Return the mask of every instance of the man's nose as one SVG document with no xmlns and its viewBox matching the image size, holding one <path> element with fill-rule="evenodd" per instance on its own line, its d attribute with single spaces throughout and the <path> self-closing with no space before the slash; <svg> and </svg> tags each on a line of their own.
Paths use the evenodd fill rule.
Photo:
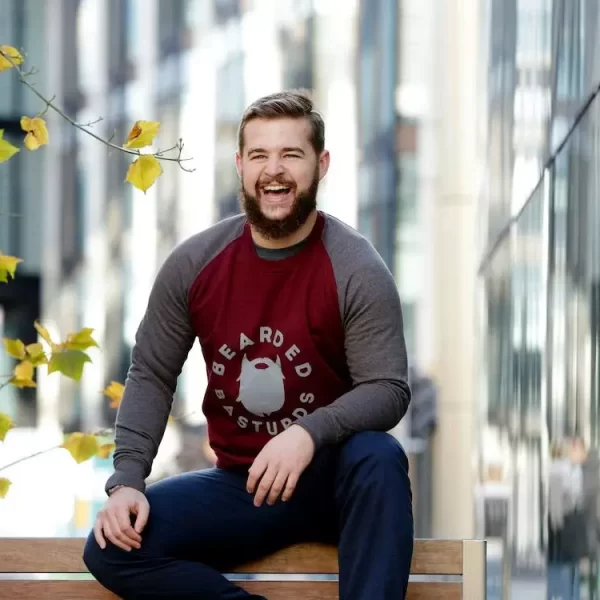
<svg viewBox="0 0 600 600">
<path fill-rule="evenodd" d="M 282 162 L 278 156 L 273 156 L 269 158 L 265 167 L 265 172 L 268 176 L 273 177 L 280 175 L 283 171 Z"/>
</svg>

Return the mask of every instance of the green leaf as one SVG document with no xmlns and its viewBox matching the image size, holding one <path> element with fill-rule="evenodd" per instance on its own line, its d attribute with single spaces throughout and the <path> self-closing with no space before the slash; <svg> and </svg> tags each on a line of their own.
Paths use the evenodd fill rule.
<svg viewBox="0 0 600 600">
<path fill-rule="evenodd" d="M 37 383 L 33 380 L 34 374 L 34 369 L 33 365 L 29 360 L 25 359 L 18 364 L 13 371 L 14 375 L 10 380 L 11 384 L 19 388 L 31 387 L 35 388 Z"/>
<path fill-rule="evenodd" d="M 17 266 L 19 263 L 24 262 L 20 258 L 12 256 L 4 255 L 0 250 L 0 282 L 4 283 L 8 283 L 9 277 L 14 279 Z"/>
<path fill-rule="evenodd" d="M 78 464 L 84 462 L 97 454 L 100 450 L 98 442 L 94 435 L 77 432 L 76 433 L 72 433 L 62 445 L 62 447 L 69 451 L 69 452 Z"/>
<path fill-rule="evenodd" d="M 5 478 L 0 478 L 0 499 L 4 499 L 6 496 L 12 483 L 11 481 Z"/>
<path fill-rule="evenodd" d="M 14 339 L 4 338 L 3 340 L 5 347 L 7 353 L 12 357 L 19 360 L 23 360 L 26 355 L 26 349 L 24 343 L 19 339 Z"/>
<path fill-rule="evenodd" d="M 26 346 L 25 349 L 33 366 L 37 367 L 43 364 L 47 364 L 48 360 L 45 354 L 43 345 L 40 343 L 33 343 Z"/>
<path fill-rule="evenodd" d="M 0 413 L 0 441 L 4 441 L 6 435 L 8 431 L 14 427 L 12 420 L 9 416 L 3 413 Z"/>
<path fill-rule="evenodd" d="M 92 361 L 87 354 L 79 350 L 62 350 L 60 351 L 54 351 L 51 356 L 48 367 L 48 373 L 59 372 L 65 376 L 79 382 L 83 373 L 83 369 L 85 364 Z"/>
<path fill-rule="evenodd" d="M 72 333 L 67 336 L 67 340 L 64 344 L 65 348 L 72 350 L 79 350 L 84 351 L 92 347 L 99 347 L 96 341 L 90 336 L 94 330 L 93 328 L 85 328 L 76 333 Z"/>
<path fill-rule="evenodd" d="M 15 154 L 21 150 L 4 139 L 4 130 L 0 128 L 0 164 L 8 160 Z"/>
</svg>

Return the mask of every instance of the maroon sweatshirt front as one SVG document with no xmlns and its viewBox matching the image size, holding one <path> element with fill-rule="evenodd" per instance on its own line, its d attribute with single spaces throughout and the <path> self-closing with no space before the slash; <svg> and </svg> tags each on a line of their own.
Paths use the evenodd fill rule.
<svg viewBox="0 0 600 600">
<path fill-rule="evenodd" d="M 142 490 L 164 433 L 178 377 L 194 341 L 198 338 L 207 367 L 208 385 L 201 405 L 207 420 L 210 443 L 222 468 L 251 464 L 265 443 L 295 422 L 306 429 L 319 449 L 323 444 L 337 443 L 358 430 L 390 430 L 406 412 L 410 396 L 400 300 L 393 277 L 371 244 L 358 233 L 335 218 L 320 212 L 311 233 L 298 252 L 277 260 L 267 260 L 257 253 L 248 224 L 242 215 L 227 219 L 187 240 L 173 251 L 159 271 L 138 333 L 116 427 L 115 471 L 105 487 L 123 484 Z"/>
</svg>

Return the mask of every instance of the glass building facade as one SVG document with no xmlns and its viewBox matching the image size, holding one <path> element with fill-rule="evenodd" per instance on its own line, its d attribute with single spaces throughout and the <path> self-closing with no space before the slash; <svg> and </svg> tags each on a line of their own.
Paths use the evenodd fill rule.
<svg viewBox="0 0 600 600">
<path fill-rule="evenodd" d="M 159 144 L 174 145 L 181 136 L 195 172 L 187 173 L 170 163 L 163 165 L 163 174 L 145 195 L 123 182 L 131 157 L 108 149 L 92 137 L 79 134 L 51 111 L 46 115 L 52 144 L 38 153 L 19 153 L 0 174 L 0 213 L 19 213 L 19 220 L 0 219 L 0 250 L 25 258 L 15 283 L 0 289 L 0 334 L 34 342 L 33 320 L 41 317 L 56 337 L 90 326 L 103 351 L 93 354 L 93 368 L 86 369 L 79 385 L 40 373 L 38 390 L 5 390 L 2 408 L 20 424 L 69 430 L 112 425 L 116 412 L 99 392 L 112 380 L 125 381 L 135 336 L 157 269 L 175 245 L 218 220 L 239 212 L 239 182 L 234 164 L 239 120 L 246 105 L 259 96 L 285 88 L 309 88 L 328 125 L 328 145 L 336 158 L 319 196 L 324 209 L 356 226 L 356 180 L 351 176 L 357 156 L 355 98 L 358 1 L 347 1 L 342 8 L 311 0 L 53 0 L 46 10 L 38 10 L 36 0 L 0 0 L 2 42 L 25 48 L 30 60 L 39 70 L 35 83 L 80 123 L 94 122 L 93 133 L 122 144 L 136 119 L 157 119 L 161 124 Z M 200 407 L 205 381 L 202 356 L 196 344 L 179 380 L 174 412 L 187 414 L 186 423 L 201 425 L 204 420 Z M 39 112 L 35 99 L 9 72 L 0 80 L 0 124 L 9 139 L 20 138 L 20 114 Z M 335 48 L 329 43 L 333 24 L 339 29 Z M 31 172 L 45 173 L 45 177 L 30 177 Z"/>
<path fill-rule="evenodd" d="M 596 598 L 600 493 L 598 460 L 600 387 L 600 175 L 600 37 L 600 3 L 596 0 L 488 0 L 483 3 L 483 54 L 488 60 L 486 107 L 487 131 L 486 175 L 482 195 L 482 249 L 479 268 L 479 321 L 481 328 L 479 469 L 482 497 L 478 534 L 499 540 L 504 553 L 502 583 L 507 594 L 517 579 L 532 578 L 547 589 L 547 598 Z M 581 596 L 567 590 L 581 586 Z"/>
<path fill-rule="evenodd" d="M 39 0 L 0 0 L 0 30 L 3 42 L 24 47 L 39 70 L 38 87 L 81 123 L 95 122 L 93 133 L 122 144 L 136 119 L 160 120 L 159 148 L 169 147 L 183 137 L 185 157 L 193 157 L 193 174 L 167 163 L 155 185 L 144 195 L 123 182 L 131 157 L 108 149 L 48 112 L 51 146 L 38 153 L 22 153 L 11 161 L 11 169 L 0 172 L 0 211 L 28 210 L 20 231 L 0 220 L 0 249 L 27 259 L 15 284 L 1 289 L 14 291 L 32 270 L 39 288 L 37 296 L 23 292 L 22 297 L 38 298 L 36 307 L 22 317 L 22 340 L 33 333 L 31 322 L 40 315 L 53 336 L 61 337 L 82 327 L 91 327 L 103 351 L 91 351 L 94 365 L 85 369 L 80 385 L 41 372 L 37 391 L 16 392 L 1 408 L 18 422 L 50 431 L 50 439 L 58 432 L 112 426 L 116 414 L 100 391 L 112 380 L 124 381 L 135 336 L 158 267 L 177 243 L 238 211 L 238 180 L 234 165 L 238 123 L 245 106 L 260 95 L 290 87 L 309 87 L 325 119 L 332 164 L 320 190 L 320 207 L 358 229 L 373 243 L 396 278 L 403 302 L 405 334 L 411 357 L 431 355 L 433 342 L 420 331 L 431 321 L 431 302 L 426 302 L 434 274 L 431 268 L 431 228 L 425 227 L 433 200 L 435 139 L 434 30 L 435 0 L 81 0 L 49 0 L 45 10 L 36 9 Z M 413 449 L 410 413 L 395 433 L 407 443 L 418 506 L 417 535 L 431 535 L 432 455 L 426 452 L 428 426 Z M 204 419 L 200 409 L 205 383 L 203 358 L 196 343 L 179 379 L 173 414 L 185 415 L 185 427 L 202 427 Z M 10 77 L 0 79 L 0 113 L 12 135 L 19 135 L 20 110 L 32 97 Z M 158 478 L 172 470 L 180 432 L 169 424 L 153 475 Z M 94 507 L 83 501 L 75 529 L 84 530 Z M 102 475 L 81 496 L 104 500 Z M 0 332 L 14 337 L 15 312 L 3 320 L 14 328 Z M 4 190 L 20 188 L 19 198 Z M 14 304 L 0 297 L 5 310 Z M 29 176 L 39 169 L 46 178 Z"/>
<path fill-rule="evenodd" d="M 25 289 L 17 300 L 0 296 L 0 334 L 31 341 L 33 319 L 40 317 L 56 339 L 85 326 L 92 328 L 102 351 L 91 351 L 93 363 L 78 384 L 40 371 L 37 390 L 3 390 L 0 409 L 12 416 L 20 428 L 31 427 L 20 441 L 15 434 L 4 455 L 24 453 L 23 447 L 51 445 L 67 431 L 113 426 L 115 411 L 100 391 L 113 380 L 124 381 L 135 336 L 158 267 L 176 244 L 238 210 L 238 181 L 234 160 L 239 120 L 246 105 L 259 96 L 289 87 L 310 88 L 327 124 L 328 145 L 336 159 L 319 193 L 322 207 L 355 227 L 357 219 L 356 162 L 356 53 L 358 0 L 337 3 L 297 0 L 51 0 L 43 11 L 36 0 L 0 0 L 0 35 L 2 42 L 25 48 L 40 73 L 35 79 L 40 89 L 80 123 L 94 122 L 93 133 L 121 144 L 136 119 L 160 120 L 159 148 L 170 147 L 182 137 L 185 157 L 192 157 L 194 173 L 185 172 L 173 164 L 163 164 L 163 174 L 145 195 L 123 182 L 131 157 L 110 150 L 89 136 L 78 134 L 51 111 L 46 115 L 52 144 L 38 153 L 19 153 L 0 174 L 0 212 L 28 212 L 20 220 L 8 223 L 0 216 L 0 249 L 26 259 L 14 284 L 1 288 L 0 293 L 14 293 L 31 272 L 40 290 L 35 294 Z M 176 470 L 187 432 L 197 433 L 204 425 L 201 403 L 205 385 L 204 360 L 196 343 L 180 376 L 173 411 L 182 427 L 168 425 L 151 477 L 155 479 Z M 95 461 L 76 484 L 61 488 L 69 503 L 75 501 L 76 515 L 66 516 L 58 530 L 66 535 L 86 530 L 104 497 L 103 486 L 110 461 Z M 25 105 L 32 114 L 40 109 L 9 72 L 0 80 L 0 125 L 12 136 L 20 136 L 19 120 Z M 17 500 L 3 509 L 12 512 L 18 535 L 34 526 L 21 521 Z M 24 313 L 26 298 L 36 299 L 37 305 Z M 19 316 L 23 331 L 15 329 Z M 19 198 L 8 190 L 20 189 Z"/>
<path fill-rule="evenodd" d="M 0 337 L 19 338 L 28 343 L 36 341 L 37 335 L 30 324 L 41 312 L 41 293 L 42 246 L 39 232 L 43 219 L 39 204 L 39 198 L 43 188 L 43 177 L 33 176 L 44 172 L 46 165 L 45 154 L 20 151 L 0 171 L 0 251 L 23 258 L 19 268 L 19 276 L 8 285 L 0 285 Z M 46 40 L 46 22 L 51 18 L 45 6 L 32 0 L 0 0 L 0 43 L 27 49 L 30 62 L 39 67 L 43 64 Z M 20 125 L 21 115 L 33 115 L 43 109 L 43 105 L 9 72 L 4 72 L 0 78 L 0 130 L 4 130 L 4 138 L 21 147 L 24 135 Z M 36 423 L 36 395 L 32 389 L 20 390 L 11 386 L 3 391 L 4 408 L 27 427 Z M 0 374 L 11 373 L 12 361 L 3 351 L 0 355 Z M 36 85 L 46 87 L 48 73 L 41 69 L 35 76 Z"/>
</svg>

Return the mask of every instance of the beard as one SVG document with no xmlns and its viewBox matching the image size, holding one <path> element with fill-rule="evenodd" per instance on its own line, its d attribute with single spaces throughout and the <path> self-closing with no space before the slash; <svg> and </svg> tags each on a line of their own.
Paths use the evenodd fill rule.
<svg viewBox="0 0 600 600">
<path fill-rule="evenodd" d="M 317 196 L 319 184 L 319 172 L 316 168 L 311 184 L 307 190 L 296 193 L 291 209 L 284 217 L 277 219 L 266 216 L 261 209 L 258 197 L 261 192 L 261 187 L 267 184 L 263 181 L 256 182 L 255 195 L 249 194 L 244 187 L 242 175 L 242 184 L 240 190 L 240 205 L 250 225 L 263 237 L 270 240 L 280 240 L 293 234 L 305 224 L 312 213 L 317 207 Z M 294 182 L 279 178 L 266 183 L 288 186 L 294 191 Z"/>
</svg>

